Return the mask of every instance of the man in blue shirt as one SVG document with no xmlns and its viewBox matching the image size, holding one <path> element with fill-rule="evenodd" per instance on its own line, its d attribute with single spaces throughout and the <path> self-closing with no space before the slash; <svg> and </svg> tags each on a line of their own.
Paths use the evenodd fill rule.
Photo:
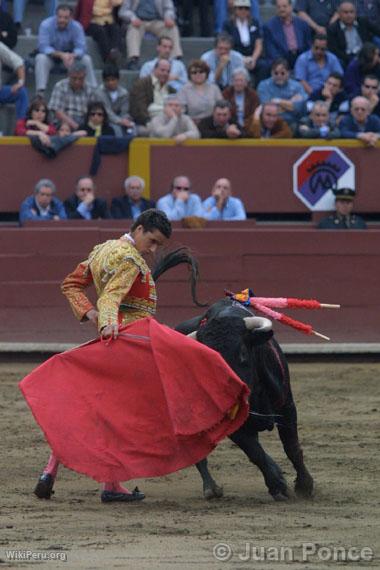
<svg viewBox="0 0 380 570">
<path fill-rule="evenodd" d="M 221 33 L 216 36 L 214 49 L 207 51 L 201 55 L 201 59 L 207 63 L 210 68 L 210 72 L 208 78 L 208 83 L 216 83 L 220 88 L 222 90 L 231 84 L 233 70 L 244 68 L 244 60 L 242 55 L 238 52 L 232 49 L 232 37 L 225 33 Z"/>
<path fill-rule="evenodd" d="M 172 59 L 173 41 L 168 36 L 161 36 L 158 41 L 157 48 L 157 57 L 144 63 L 139 74 L 140 78 L 151 75 L 156 63 L 160 59 L 167 59 L 170 63 L 170 75 L 168 85 L 178 91 L 185 85 L 188 80 L 186 68 L 183 62 L 177 59 Z"/>
<path fill-rule="evenodd" d="M 67 5 L 59 5 L 55 16 L 43 20 L 40 25 L 38 35 L 38 49 L 39 53 L 36 55 L 35 68 L 36 90 L 39 94 L 43 95 L 47 85 L 49 74 L 54 66 L 56 71 L 60 71 L 64 72 L 71 67 L 75 60 L 79 60 L 86 66 L 86 74 L 88 83 L 93 87 L 97 87 L 97 82 L 92 61 L 90 56 L 86 54 L 86 43 L 84 31 L 82 25 L 72 18 L 72 8 Z"/>
<path fill-rule="evenodd" d="M 41 179 L 36 185 L 34 191 L 34 195 L 27 197 L 21 204 L 19 215 L 20 226 L 26 221 L 66 220 L 67 218 L 63 203 L 57 198 L 53 196 L 56 191 L 55 183 L 48 179 Z"/>
<path fill-rule="evenodd" d="M 306 91 L 309 95 L 314 91 L 321 88 L 331 73 L 336 73 L 343 75 L 343 69 L 337 57 L 332 53 L 327 50 L 327 36 L 321 35 L 316 35 L 313 41 L 312 48 L 298 56 L 294 69 L 294 75 L 296 80 L 300 81 Z"/>
<path fill-rule="evenodd" d="M 231 181 L 225 178 L 221 178 L 216 181 L 211 192 L 211 196 L 203 202 L 204 215 L 207 220 L 223 220 L 228 221 L 245 220 L 247 216 L 244 206 L 241 200 L 232 196 Z"/>
<path fill-rule="evenodd" d="M 280 115 L 290 126 L 298 121 L 298 120 L 304 113 L 307 95 L 302 85 L 294 79 L 290 79 L 289 65 L 286 59 L 279 58 L 272 63 L 271 74 L 271 78 L 261 81 L 258 86 L 257 92 L 261 103 L 271 102 L 277 104 L 279 108 Z"/>
<path fill-rule="evenodd" d="M 191 183 L 189 178 L 185 176 L 178 176 L 173 179 L 171 192 L 157 200 L 157 209 L 164 211 L 170 221 L 178 221 L 190 216 L 204 217 L 204 214 L 200 197 L 196 194 L 191 192 Z"/>
</svg>

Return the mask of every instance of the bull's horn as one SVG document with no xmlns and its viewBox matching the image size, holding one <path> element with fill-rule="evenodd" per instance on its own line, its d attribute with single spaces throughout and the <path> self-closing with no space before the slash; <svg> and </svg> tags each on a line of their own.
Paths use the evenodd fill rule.
<svg viewBox="0 0 380 570">
<path fill-rule="evenodd" d="M 272 328 L 272 323 L 269 319 L 261 317 L 255 317 L 257 316 L 253 317 L 245 317 L 244 319 L 247 329 L 252 330 L 263 332 L 267 332 L 271 330 Z"/>
<path fill-rule="evenodd" d="M 186 335 L 187 336 L 192 338 L 196 340 L 197 340 L 197 331 L 194 331 Z"/>
</svg>

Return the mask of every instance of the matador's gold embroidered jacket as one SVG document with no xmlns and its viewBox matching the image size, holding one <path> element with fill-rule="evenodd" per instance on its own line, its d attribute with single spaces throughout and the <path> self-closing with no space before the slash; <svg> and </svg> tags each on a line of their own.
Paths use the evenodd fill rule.
<svg viewBox="0 0 380 570">
<path fill-rule="evenodd" d="M 67 298 L 76 317 L 80 320 L 86 320 L 86 312 L 95 308 L 84 292 L 93 282 L 97 293 L 98 325 L 99 331 L 106 326 L 113 324 L 125 325 L 135 320 L 153 315 L 156 310 L 156 303 L 157 299 L 155 285 L 148 266 L 133 244 L 125 240 L 110 240 L 94 247 L 87 260 L 80 263 L 73 272 L 66 277 L 60 289 Z"/>
</svg>

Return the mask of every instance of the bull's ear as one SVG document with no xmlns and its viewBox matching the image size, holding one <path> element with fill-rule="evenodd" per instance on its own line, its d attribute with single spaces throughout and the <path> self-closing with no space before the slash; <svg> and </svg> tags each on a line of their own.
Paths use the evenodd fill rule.
<svg viewBox="0 0 380 570">
<path fill-rule="evenodd" d="M 259 332 L 267 332 L 272 330 L 272 323 L 269 319 L 262 317 L 253 316 L 251 317 L 245 317 L 244 319 L 247 329 Z"/>
<path fill-rule="evenodd" d="M 197 331 L 194 331 L 186 335 L 187 336 L 193 338 L 195 340 L 197 340 Z"/>
</svg>

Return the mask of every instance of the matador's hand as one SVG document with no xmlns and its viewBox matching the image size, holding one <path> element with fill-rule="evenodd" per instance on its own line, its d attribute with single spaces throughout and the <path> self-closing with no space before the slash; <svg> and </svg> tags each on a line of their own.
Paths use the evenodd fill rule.
<svg viewBox="0 0 380 570">
<path fill-rule="evenodd" d="M 110 338 L 111 339 L 116 339 L 118 336 L 118 327 L 117 323 L 112 325 L 108 325 L 104 327 L 101 331 L 101 338 L 104 339 Z"/>
<path fill-rule="evenodd" d="M 97 327 L 98 323 L 98 311 L 94 310 L 96 309 L 90 309 L 86 314 L 87 319 L 90 321 Z"/>
</svg>

